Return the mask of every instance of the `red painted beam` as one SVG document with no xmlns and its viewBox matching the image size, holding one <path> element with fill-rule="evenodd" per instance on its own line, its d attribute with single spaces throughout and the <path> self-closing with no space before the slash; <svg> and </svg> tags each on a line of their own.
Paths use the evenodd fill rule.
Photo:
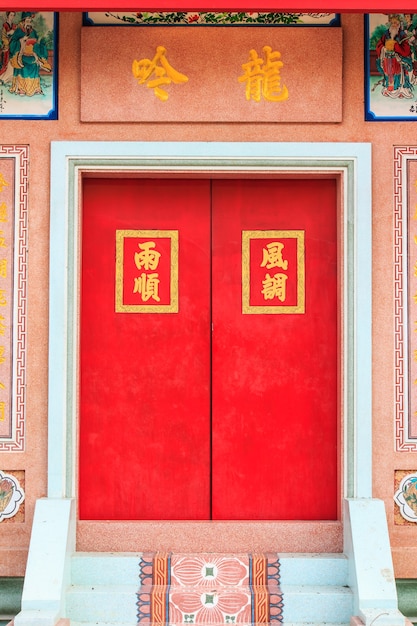
<svg viewBox="0 0 417 626">
<path fill-rule="evenodd" d="M 16 0 L 11 3 L 7 0 L 0 0 L 0 11 L 6 10 L 23 11 L 31 10 L 38 11 L 86 11 L 95 12 L 100 11 L 137 12 L 148 11 L 153 12 L 162 11 L 166 12 L 189 11 L 208 11 L 283 12 L 287 13 L 298 12 L 363 13 L 411 13 L 416 12 L 416 5 L 415 0 L 401 0 L 398 5 L 392 0 L 321 0 L 319 9 L 313 0 Z"/>
</svg>

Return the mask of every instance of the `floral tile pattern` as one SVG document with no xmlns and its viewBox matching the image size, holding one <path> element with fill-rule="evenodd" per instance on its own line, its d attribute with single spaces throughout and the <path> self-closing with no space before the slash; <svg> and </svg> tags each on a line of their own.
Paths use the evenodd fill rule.
<svg viewBox="0 0 417 626">
<path fill-rule="evenodd" d="M 217 626 L 229 624 L 257 624 L 282 623 L 283 600 L 280 588 L 279 562 L 276 554 L 260 555 L 249 554 L 233 555 L 211 554 L 185 554 L 155 553 L 142 555 L 139 567 L 139 577 L 141 585 L 137 595 L 138 624 L 197 624 L 201 626 Z"/>
</svg>

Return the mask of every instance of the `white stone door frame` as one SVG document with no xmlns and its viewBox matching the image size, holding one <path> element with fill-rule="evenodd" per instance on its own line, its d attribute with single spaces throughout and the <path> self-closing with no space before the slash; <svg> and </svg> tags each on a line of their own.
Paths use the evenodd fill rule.
<svg viewBox="0 0 417 626">
<path fill-rule="evenodd" d="M 372 493 L 371 341 L 371 144 L 353 143 L 259 143 L 53 142 L 51 156 L 50 287 L 48 441 L 48 498 L 72 498 L 76 496 L 77 432 L 79 265 L 79 221 L 81 178 L 90 175 L 116 175 L 237 177 L 244 176 L 335 176 L 339 182 L 339 201 L 341 214 L 343 271 L 341 299 L 343 303 L 341 338 L 343 345 L 343 421 L 343 497 L 348 498 L 370 498 Z"/>
<path fill-rule="evenodd" d="M 371 144 L 351 143 L 215 143 L 53 142 L 51 157 L 49 388 L 48 421 L 48 497 L 37 500 L 22 599 L 22 611 L 15 619 L 15 626 L 32 626 L 34 622 L 52 626 L 65 614 L 65 592 L 70 582 L 70 557 L 76 546 L 76 500 L 78 360 L 79 259 L 80 234 L 79 221 L 82 176 L 132 175 L 137 176 L 231 177 L 330 176 L 338 179 L 341 264 L 342 305 L 340 334 L 342 343 L 342 405 L 341 435 L 343 460 L 342 477 L 344 551 L 349 560 L 349 582 L 354 598 L 354 615 L 360 616 L 362 625 L 371 626 L 377 620 L 383 626 L 405 626 L 405 619 L 398 610 L 390 546 L 383 501 L 372 499 L 372 423 L 371 298 L 372 292 L 371 199 Z"/>
</svg>

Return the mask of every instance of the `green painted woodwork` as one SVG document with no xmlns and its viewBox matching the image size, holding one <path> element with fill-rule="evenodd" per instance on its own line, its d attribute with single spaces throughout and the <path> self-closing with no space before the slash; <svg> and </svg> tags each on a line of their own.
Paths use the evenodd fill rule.
<svg viewBox="0 0 417 626">
<path fill-rule="evenodd" d="M 22 596 L 24 577 L 0 577 L 0 626 L 6 626 L 10 620 L 12 618 L 20 611 L 21 605 L 21 598 Z"/>
<path fill-rule="evenodd" d="M 413 624 L 417 624 L 417 579 L 397 579 L 396 583 L 398 598 L 399 610 L 413 622 Z"/>
</svg>

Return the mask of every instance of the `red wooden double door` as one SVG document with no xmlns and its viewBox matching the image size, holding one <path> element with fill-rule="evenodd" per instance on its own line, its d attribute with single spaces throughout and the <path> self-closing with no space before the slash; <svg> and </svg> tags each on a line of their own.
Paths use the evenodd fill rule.
<svg viewBox="0 0 417 626">
<path fill-rule="evenodd" d="M 81 520 L 176 520 L 287 520 L 338 519 L 338 325 L 336 181 L 320 179 L 268 179 L 90 178 L 83 182 L 82 260 L 80 359 L 79 508 Z M 297 312 L 291 307 L 276 314 L 266 307 L 265 312 L 241 311 L 245 278 L 241 233 L 274 233 L 269 241 L 281 268 L 268 271 L 265 256 L 262 271 L 271 278 L 285 274 L 285 248 L 273 238 L 276 230 L 289 241 L 294 233 L 302 233 L 302 247 L 295 248 L 299 266 L 295 275 L 305 305 Z M 120 283 L 130 273 L 119 247 L 122 236 L 132 248 L 138 276 L 132 278 L 129 298 L 140 297 L 144 308 L 119 309 Z M 266 306 L 283 305 L 282 288 L 273 295 L 263 292 Z M 173 299 L 177 289 L 178 311 L 157 309 Z M 162 286 L 177 273 L 177 285 L 169 282 L 171 291 L 164 295 Z M 163 267 L 159 244 L 169 252 L 169 263 Z M 177 232 L 177 258 L 172 255 L 176 245 L 170 235 Z M 154 271 L 159 259 L 161 275 Z M 146 281 L 154 276 L 153 288 Z"/>
</svg>

